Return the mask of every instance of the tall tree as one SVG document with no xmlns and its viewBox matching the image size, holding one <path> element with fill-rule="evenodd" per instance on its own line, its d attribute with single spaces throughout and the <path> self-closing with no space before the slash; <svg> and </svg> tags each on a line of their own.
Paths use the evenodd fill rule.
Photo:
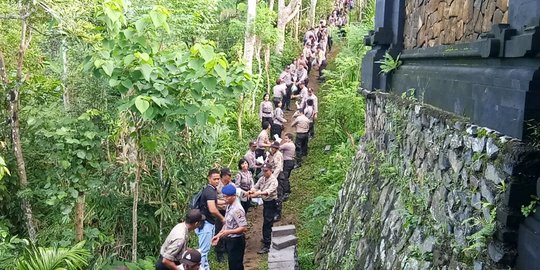
<svg viewBox="0 0 540 270">
<path fill-rule="evenodd" d="M 245 33 L 244 48 L 243 58 L 245 63 L 246 72 L 252 75 L 252 66 L 256 40 L 255 30 L 256 12 L 257 0 L 248 0 L 247 14 L 246 23 Z"/>
<path fill-rule="evenodd" d="M 290 0 L 288 5 L 285 5 L 285 0 L 278 0 L 278 7 L 277 30 L 277 36 L 276 47 L 275 49 L 277 54 L 281 54 L 284 48 L 285 40 L 285 28 L 288 23 L 296 16 L 300 9 L 300 4 L 301 0 Z"/>
<path fill-rule="evenodd" d="M 317 0 L 311 0 L 309 14 L 309 21 L 310 27 L 314 27 L 315 25 L 315 18 L 316 10 Z"/>
<path fill-rule="evenodd" d="M 20 90 L 24 83 L 25 79 L 23 72 L 25 54 L 30 44 L 32 37 L 32 30 L 28 18 L 32 14 L 31 3 L 27 3 L 20 0 L 18 2 L 19 14 L 6 19 L 15 19 L 21 21 L 21 35 L 17 57 L 16 75 L 15 82 L 11 83 L 8 77 L 5 65 L 5 59 L 1 50 L 0 53 L 0 77 L 3 87 L 9 94 L 9 115 L 11 126 L 11 133 L 14 155 L 16 159 L 17 167 L 17 171 L 19 178 L 21 190 L 25 190 L 28 186 L 28 181 L 24 156 L 22 151 L 19 116 L 20 110 Z M 23 196 L 21 199 L 21 205 L 26 221 L 26 225 L 29 237 L 32 242 L 36 242 L 37 236 L 36 229 L 34 224 L 32 208 L 29 199 Z"/>
</svg>

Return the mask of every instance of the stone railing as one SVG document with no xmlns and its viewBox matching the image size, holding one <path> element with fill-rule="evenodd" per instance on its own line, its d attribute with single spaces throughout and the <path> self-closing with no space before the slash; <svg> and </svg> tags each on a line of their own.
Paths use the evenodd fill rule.
<svg viewBox="0 0 540 270">
<path fill-rule="evenodd" d="M 406 49 L 428 47 L 445 44 L 453 44 L 457 43 L 477 40 L 481 33 L 489 32 L 493 24 L 508 23 L 508 0 L 416 0 L 406 0 L 405 5 L 404 45 Z"/>
</svg>

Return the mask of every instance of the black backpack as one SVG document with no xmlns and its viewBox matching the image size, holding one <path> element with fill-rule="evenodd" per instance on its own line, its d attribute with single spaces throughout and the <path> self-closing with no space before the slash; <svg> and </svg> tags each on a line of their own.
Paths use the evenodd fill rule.
<svg viewBox="0 0 540 270">
<path fill-rule="evenodd" d="M 190 209 L 201 209 L 201 200 L 202 194 L 205 188 L 202 188 L 199 192 L 195 193 L 194 194 L 190 202 Z"/>
</svg>

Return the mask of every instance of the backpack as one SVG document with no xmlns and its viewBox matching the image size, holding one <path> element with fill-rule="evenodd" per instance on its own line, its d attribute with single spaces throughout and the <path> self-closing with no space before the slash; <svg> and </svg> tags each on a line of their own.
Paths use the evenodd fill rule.
<svg viewBox="0 0 540 270">
<path fill-rule="evenodd" d="M 190 202 L 190 209 L 201 209 L 201 200 L 202 194 L 205 188 L 202 188 L 199 192 L 195 193 L 194 194 Z"/>
</svg>

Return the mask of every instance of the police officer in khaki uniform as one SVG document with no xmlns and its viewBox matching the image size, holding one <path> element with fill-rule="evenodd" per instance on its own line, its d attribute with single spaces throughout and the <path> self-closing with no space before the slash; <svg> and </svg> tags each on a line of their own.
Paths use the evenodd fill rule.
<svg viewBox="0 0 540 270">
<path fill-rule="evenodd" d="M 272 174 L 278 181 L 277 196 L 278 194 L 277 201 L 277 209 L 276 207 L 277 212 L 275 217 L 275 221 L 279 221 L 281 219 L 282 205 L 284 193 L 284 179 L 285 179 L 283 171 L 283 154 L 279 151 L 280 145 L 277 141 L 271 145 L 270 154 L 268 159 L 268 163 L 270 163 L 274 169 Z"/>
<path fill-rule="evenodd" d="M 228 270 L 244 270 L 243 260 L 246 242 L 245 241 L 245 233 L 247 230 L 247 222 L 244 210 L 236 196 L 236 187 L 231 183 L 222 188 L 222 192 L 224 196 L 225 203 L 228 204 L 225 216 L 225 224 L 221 230 L 212 240 L 212 244 L 217 245 L 221 238 L 225 243 L 228 255 Z"/>
<path fill-rule="evenodd" d="M 286 133 L 283 142 L 280 147 L 280 151 L 282 152 L 283 156 L 283 172 L 284 176 L 283 185 L 283 190 L 284 194 L 283 197 L 283 201 L 286 201 L 291 193 L 289 177 L 295 165 L 295 153 L 296 147 L 293 142 L 293 135 L 290 133 Z"/>
<path fill-rule="evenodd" d="M 262 248 L 257 252 L 260 254 L 264 254 L 269 252 L 271 241 L 271 232 L 275 216 L 277 211 L 276 207 L 277 193 L 278 181 L 272 174 L 273 168 L 269 163 L 265 163 L 262 168 L 263 172 L 263 175 L 258 181 L 253 188 L 249 193 L 250 197 L 261 197 L 263 201 L 263 229 L 262 227 L 263 235 L 263 244 Z"/>
<path fill-rule="evenodd" d="M 310 126 L 311 121 L 304 115 L 304 111 L 302 108 L 297 111 L 295 120 L 291 123 L 291 127 L 296 127 L 296 142 L 295 140 L 296 147 L 297 161 L 299 167 L 301 164 L 302 158 L 308 154 L 308 143 L 309 137 L 308 133 Z"/>
<path fill-rule="evenodd" d="M 192 209 L 186 214 L 185 221 L 176 225 L 171 231 L 160 248 L 160 255 L 156 263 L 156 270 L 177 270 L 177 266 L 181 264 L 183 258 L 182 255 L 187 246 L 188 241 L 189 231 L 193 231 L 200 226 L 201 222 L 204 222 L 205 217 L 199 209 Z M 200 254 L 199 256 L 199 263 L 200 261 Z"/>
</svg>

